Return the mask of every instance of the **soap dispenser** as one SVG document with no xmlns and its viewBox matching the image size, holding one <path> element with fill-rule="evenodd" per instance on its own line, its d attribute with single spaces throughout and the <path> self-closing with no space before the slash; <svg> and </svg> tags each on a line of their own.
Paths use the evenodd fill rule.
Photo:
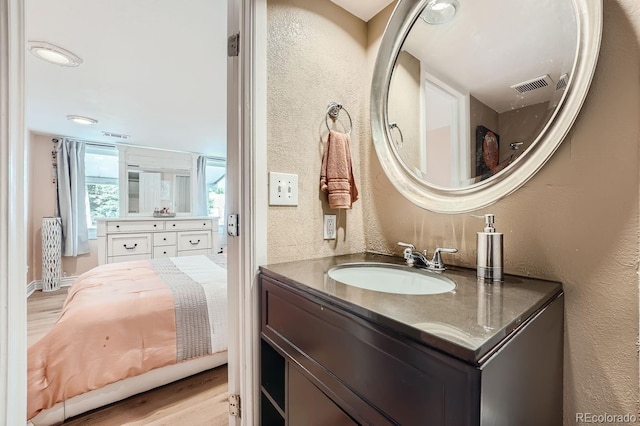
<svg viewBox="0 0 640 426">
<path fill-rule="evenodd" d="M 485 226 L 483 232 L 477 232 L 477 277 L 488 281 L 499 282 L 503 280 L 503 234 L 495 231 L 494 222 L 494 214 L 484 214 Z"/>
</svg>

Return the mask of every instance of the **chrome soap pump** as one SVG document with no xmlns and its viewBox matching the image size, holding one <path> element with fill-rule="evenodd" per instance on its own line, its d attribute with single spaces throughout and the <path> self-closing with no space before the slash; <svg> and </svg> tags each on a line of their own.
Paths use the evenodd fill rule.
<svg viewBox="0 0 640 426">
<path fill-rule="evenodd" d="M 494 225 L 494 214 L 484 214 L 485 223 L 484 232 L 477 232 L 477 277 L 488 281 L 499 282 L 503 280 L 503 234 L 496 231 Z"/>
</svg>

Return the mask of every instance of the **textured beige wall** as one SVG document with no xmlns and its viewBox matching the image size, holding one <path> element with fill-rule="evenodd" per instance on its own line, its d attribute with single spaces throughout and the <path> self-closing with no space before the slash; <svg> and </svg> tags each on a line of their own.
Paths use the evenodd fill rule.
<svg viewBox="0 0 640 426">
<path fill-rule="evenodd" d="M 523 142 L 518 151 L 518 154 L 528 148 L 533 141 L 532 136 L 537 136 L 540 132 L 542 127 L 546 123 L 551 112 L 548 108 L 550 102 L 544 102 L 513 110 L 504 112 L 499 115 L 499 121 L 498 130 L 500 137 L 500 162 L 507 160 L 515 152 L 509 148 L 509 144 L 513 142 Z"/>
<path fill-rule="evenodd" d="M 476 130 L 477 126 L 481 125 L 500 134 L 499 129 L 499 116 L 497 112 L 486 105 L 473 96 L 470 96 L 470 124 L 469 129 L 470 137 L 469 141 L 471 149 L 470 150 L 471 156 L 469 164 L 470 166 L 470 176 L 476 177 Z"/>
<path fill-rule="evenodd" d="M 570 134 L 553 157 L 533 179 L 511 196 L 476 214 L 496 213 L 497 229 L 505 234 L 505 267 L 507 272 L 561 281 L 566 291 L 564 389 L 564 424 L 575 424 L 575 412 L 608 413 L 639 413 L 638 335 L 639 165 L 640 70 L 639 57 L 640 8 L 635 0 L 604 1 L 604 31 L 599 63 L 589 96 Z M 441 215 L 422 210 L 407 202 L 393 187 L 383 173 L 372 146 L 364 144 L 362 153 L 363 161 L 364 219 L 366 224 L 367 250 L 400 254 L 396 241 L 410 241 L 420 248 L 457 247 L 461 252 L 444 260 L 454 264 L 474 266 L 476 232 L 481 229 L 481 222 L 468 215 Z M 369 23 L 369 53 L 371 62 L 375 57 L 378 40 L 389 13 L 389 8 Z"/>
<path fill-rule="evenodd" d="M 599 63 L 590 94 L 569 136 L 546 166 L 521 189 L 491 207 L 474 213 L 496 213 L 498 230 L 505 233 L 506 272 L 562 281 L 566 292 L 565 332 L 564 401 L 565 425 L 575 424 L 575 412 L 608 413 L 639 413 L 638 329 L 639 193 L 639 163 L 640 71 L 639 56 L 640 8 L 634 0 L 613 0 L 604 2 L 604 34 Z M 269 262 L 273 262 L 360 251 L 366 242 L 367 250 L 400 254 L 396 241 L 412 242 L 421 248 L 457 247 L 461 253 L 445 257 L 449 263 L 473 267 L 475 262 L 475 238 L 483 223 L 467 214 L 445 215 L 430 213 L 412 205 L 395 190 L 382 171 L 370 139 L 368 109 L 370 74 L 379 41 L 391 10 L 390 6 L 366 25 L 326 1 L 274 0 L 269 2 L 269 61 L 268 104 L 269 170 L 300 173 L 301 202 L 297 208 L 270 207 L 269 212 Z M 317 177 L 320 164 L 320 141 L 326 104 L 333 99 L 343 102 L 352 114 L 356 127 L 353 147 L 362 198 L 347 215 L 347 241 L 323 242 L 321 236 L 322 211 L 328 208 L 317 193 Z M 368 70 L 361 50 L 367 48 Z M 361 33 L 368 28 L 368 36 Z"/>
<path fill-rule="evenodd" d="M 29 281 L 42 279 L 42 244 L 41 222 L 42 218 L 55 215 L 56 186 L 52 181 L 52 159 L 51 152 L 54 146 L 49 136 L 30 134 L 30 142 L 28 163 L 29 183 L 28 239 Z M 98 265 L 97 250 L 97 240 L 90 240 L 90 254 L 74 257 L 62 257 L 62 272 L 70 276 L 76 276 Z"/>
<path fill-rule="evenodd" d="M 357 201 L 352 210 L 333 210 L 329 208 L 325 194 L 318 189 L 322 154 L 322 140 L 326 140 L 325 112 L 330 101 L 341 102 L 351 115 L 354 127 L 351 133 L 355 180 L 360 187 L 363 180 L 360 168 L 361 144 L 369 139 L 367 107 L 369 84 L 367 55 L 366 57 L 367 27 L 365 23 L 327 0 L 268 0 L 268 77 L 267 81 L 268 147 L 268 171 L 299 174 L 299 205 L 295 207 L 268 207 L 268 262 L 272 263 L 364 251 L 362 201 Z M 338 239 L 323 241 L 323 213 L 338 214 Z M 348 121 L 344 112 L 339 115 L 343 122 Z M 361 198 L 366 199 L 369 195 L 361 191 Z"/>
</svg>

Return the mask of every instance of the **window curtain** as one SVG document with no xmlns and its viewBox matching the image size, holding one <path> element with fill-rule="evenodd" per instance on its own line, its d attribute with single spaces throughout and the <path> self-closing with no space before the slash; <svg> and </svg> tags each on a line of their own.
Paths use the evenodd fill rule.
<svg viewBox="0 0 640 426">
<path fill-rule="evenodd" d="M 85 143 L 64 138 L 59 141 L 57 151 L 57 215 L 61 218 L 62 232 L 62 256 L 76 256 L 89 253 L 86 199 L 85 174 Z"/>
<path fill-rule="evenodd" d="M 196 208 L 195 215 L 202 216 L 208 216 L 209 213 L 208 208 L 208 195 L 206 177 L 207 157 L 203 156 L 199 156 L 197 160 L 196 177 L 196 196 L 195 200 L 196 204 Z"/>
<path fill-rule="evenodd" d="M 175 179 L 176 192 L 175 196 L 176 206 L 176 212 L 190 212 L 190 199 L 191 181 L 189 176 L 184 176 L 178 175 Z"/>
</svg>

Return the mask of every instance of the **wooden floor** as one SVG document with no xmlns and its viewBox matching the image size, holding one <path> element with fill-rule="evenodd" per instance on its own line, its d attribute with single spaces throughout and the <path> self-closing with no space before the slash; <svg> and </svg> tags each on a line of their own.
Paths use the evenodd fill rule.
<svg viewBox="0 0 640 426">
<path fill-rule="evenodd" d="M 151 426 L 169 425 L 216 426 L 228 424 L 227 379 L 227 365 L 219 367 L 107 406 L 68 420 L 64 425 L 86 425 L 109 426 L 120 425 Z M 67 291 L 64 287 L 59 291 L 47 293 L 37 291 L 29 297 L 27 304 L 28 329 L 28 345 L 34 343 L 52 327 L 60 313 Z"/>
</svg>

